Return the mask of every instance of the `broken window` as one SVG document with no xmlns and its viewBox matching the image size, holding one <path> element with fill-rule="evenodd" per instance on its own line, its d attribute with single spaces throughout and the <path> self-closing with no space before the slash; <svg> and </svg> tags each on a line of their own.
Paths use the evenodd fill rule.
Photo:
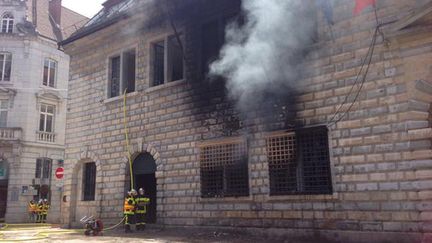
<svg viewBox="0 0 432 243">
<path fill-rule="evenodd" d="M 9 53 L 0 53 L 0 81 L 10 81 L 11 75 L 11 67 L 12 55 Z"/>
<path fill-rule="evenodd" d="M 202 146 L 200 153 L 200 164 L 201 186 L 201 195 L 204 198 L 219 197 L 226 197 L 249 196 L 249 191 L 248 164 L 246 143 L 243 141 L 238 141 L 234 142 L 230 141 L 231 142 Z"/>
<path fill-rule="evenodd" d="M 152 44 L 153 60 L 153 73 L 152 86 L 156 86 L 161 85 L 165 83 L 184 79 L 184 61 L 182 45 L 183 37 L 181 34 L 177 35 L 172 35 L 167 37 L 163 40 L 156 42 Z"/>
<path fill-rule="evenodd" d="M 332 194 L 332 186 L 330 165 L 328 137 L 328 132 L 326 127 L 316 127 L 298 130 L 294 132 L 287 133 L 271 136 L 267 139 L 267 150 L 269 163 L 270 191 L 270 195 L 307 194 Z"/>
<path fill-rule="evenodd" d="M 89 163 L 85 163 L 83 166 L 83 201 L 94 201 L 95 199 L 96 176 L 96 167 L 95 162 L 91 162 Z"/>
<path fill-rule="evenodd" d="M 203 73 L 206 74 L 209 72 L 209 68 L 211 63 L 218 59 L 220 50 L 222 46 L 221 32 L 219 26 L 219 21 L 215 21 L 202 25 L 202 61 Z"/>
<path fill-rule="evenodd" d="M 202 43 L 201 50 L 201 60 L 202 72 L 205 76 L 209 72 L 211 63 L 215 61 L 219 58 L 220 52 L 225 42 L 225 37 L 226 27 L 231 24 L 235 24 L 239 26 L 244 25 L 244 18 L 239 14 L 233 14 L 231 15 L 222 17 L 209 22 L 203 23 L 201 31 L 201 39 Z"/>
<path fill-rule="evenodd" d="M 4 33 L 11 33 L 13 32 L 14 18 L 12 14 L 7 13 L 2 16 L 2 25 L 1 32 Z"/>
<path fill-rule="evenodd" d="M 135 91 L 135 85 L 136 63 L 136 57 L 135 50 L 131 50 L 122 53 L 121 55 L 115 56 L 110 58 L 110 66 L 108 94 L 109 98 L 116 97 L 122 95 L 126 90 L 126 93 L 130 93 Z"/>
<path fill-rule="evenodd" d="M 55 87 L 56 74 L 57 66 L 57 62 L 51 59 L 45 59 L 44 64 L 43 81 L 43 85 L 46 86 L 51 87 Z"/>
</svg>

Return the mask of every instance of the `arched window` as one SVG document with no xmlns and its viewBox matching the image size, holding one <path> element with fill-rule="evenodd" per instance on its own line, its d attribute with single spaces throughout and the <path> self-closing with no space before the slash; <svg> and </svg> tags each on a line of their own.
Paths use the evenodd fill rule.
<svg viewBox="0 0 432 243">
<path fill-rule="evenodd" d="M 7 13 L 2 16 L 2 25 L 1 32 L 4 33 L 12 33 L 13 29 L 14 19 L 13 15 L 9 13 Z"/>
</svg>

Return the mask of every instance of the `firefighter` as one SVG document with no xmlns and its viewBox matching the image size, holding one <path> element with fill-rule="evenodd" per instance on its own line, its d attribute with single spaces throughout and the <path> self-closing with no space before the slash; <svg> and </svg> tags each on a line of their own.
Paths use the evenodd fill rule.
<svg viewBox="0 0 432 243">
<path fill-rule="evenodd" d="M 145 217 L 147 210 L 147 205 L 149 204 L 150 200 L 150 199 L 145 196 L 144 193 L 145 193 L 143 188 L 140 188 L 138 191 L 139 193 L 136 199 L 137 206 L 136 209 L 135 214 L 136 212 L 136 227 L 137 231 L 143 231 L 145 228 L 146 223 L 145 222 Z"/>
<path fill-rule="evenodd" d="M 34 200 L 30 200 L 28 206 L 28 212 L 30 221 L 33 223 L 36 221 L 37 217 L 37 205 Z"/>
<path fill-rule="evenodd" d="M 36 219 L 36 223 L 41 223 L 42 221 L 43 214 L 42 216 L 43 208 L 43 201 L 41 198 L 38 202 L 38 203 L 36 207 L 36 215 L 37 213 Z"/>
<path fill-rule="evenodd" d="M 50 205 L 47 199 L 44 199 L 43 201 L 42 216 L 42 223 L 46 223 L 48 212 L 50 208 Z"/>
<path fill-rule="evenodd" d="M 125 226 L 125 233 L 130 233 L 132 232 L 131 228 L 131 224 L 135 224 L 135 213 L 136 201 L 134 196 L 136 195 L 136 192 L 133 188 L 132 190 L 128 192 L 128 196 L 125 198 L 124 202 L 124 206 Z"/>
</svg>

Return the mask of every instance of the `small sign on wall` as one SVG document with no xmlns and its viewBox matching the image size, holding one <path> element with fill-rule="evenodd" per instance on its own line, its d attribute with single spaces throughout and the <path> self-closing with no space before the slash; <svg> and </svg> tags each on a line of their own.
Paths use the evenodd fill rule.
<svg viewBox="0 0 432 243">
<path fill-rule="evenodd" d="M 38 191 L 32 186 L 23 186 L 22 189 L 22 195 L 25 196 L 33 196 L 38 195 Z"/>
</svg>

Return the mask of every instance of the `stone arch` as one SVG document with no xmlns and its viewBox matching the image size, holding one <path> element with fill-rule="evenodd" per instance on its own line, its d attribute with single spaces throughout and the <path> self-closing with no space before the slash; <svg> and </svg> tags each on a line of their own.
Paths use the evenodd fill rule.
<svg viewBox="0 0 432 243">
<path fill-rule="evenodd" d="M 143 143 L 139 142 L 134 144 L 130 147 L 131 151 L 131 160 L 133 161 L 140 153 L 144 153 L 148 152 L 154 159 L 156 163 L 157 169 L 159 172 L 163 171 L 163 165 L 161 159 L 160 154 L 153 144 L 149 143 Z M 128 170 L 128 165 L 129 161 L 128 156 L 124 156 L 122 165 L 126 170 L 126 172 L 130 172 Z"/>
<path fill-rule="evenodd" d="M 150 223 L 162 222 L 161 207 L 155 203 L 164 197 L 163 189 L 164 185 L 164 166 L 159 152 L 153 144 L 149 143 L 133 143 L 130 149 L 132 163 L 141 162 L 145 162 L 138 158 L 142 155 L 146 156 L 150 160 L 144 161 L 153 163 L 151 171 L 155 171 L 150 173 L 147 171 L 143 175 L 141 171 L 133 174 L 136 176 L 134 182 L 136 187 L 142 186 L 144 181 L 144 188 L 148 194 L 146 194 L 151 200 L 146 217 L 147 222 Z M 122 166 L 124 167 L 125 177 L 124 192 L 130 189 L 130 172 L 128 156 L 124 156 Z M 132 167 L 136 168 L 134 163 Z"/>
<path fill-rule="evenodd" d="M 86 215 L 92 215 L 98 219 L 101 215 L 101 208 L 103 183 L 103 173 L 101 160 L 97 154 L 87 149 L 85 149 L 77 156 L 71 167 L 72 174 L 71 177 L 71 189 L 68 201 L 69 201 L 70 205 L 69 212 L 69 223 L 73 226 L 77 226 L 81 218 Z M 82 201 L 82 179 L 83 165 L 89 162 L 94 162 L 96 166 L 95 201 Z"/>
</svg>

